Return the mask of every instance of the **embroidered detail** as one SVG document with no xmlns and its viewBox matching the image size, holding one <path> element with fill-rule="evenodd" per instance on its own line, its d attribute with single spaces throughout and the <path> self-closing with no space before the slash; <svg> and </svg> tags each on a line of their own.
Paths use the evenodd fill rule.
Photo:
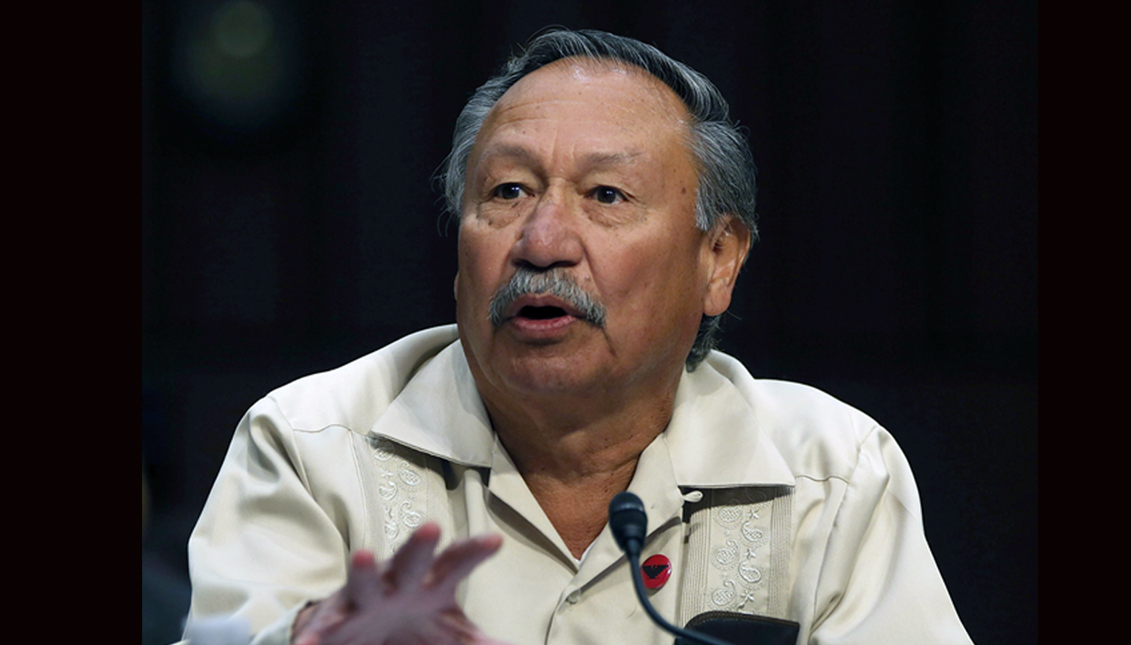
<svg viewBox="0 0 1131 645">
<path fill-rule="evenodd" d="M 413 529 L 417 528 L 424 522 L 423 515 L 411 509 L 412 500 L 407 500 L 401 504 L 400 511 L 400 518 L 402 523 L 407 527 Z"/>
<path fill-rule="evenodd" d="M 741 530 L 743 537 L 749 542 L 758 543 L 763 540 L 764 534 L 761 530 L 754 527 L 751 521 L 748 521 L 743 523 Z"/>
<path fill-rule="evenodd" d="M 706 490 L 700 504 L 685 507 L 687 556 L 681 586 L 683 596 L 678 611 L 679 618 L 684 623 L 706 612 L 746 615 L 784 616 L 789 565 L 791 490 L 783 487 L 752 487 Z"/>
<path fill-rule="evenodd" d="M 384 531 L 386 539 L 391 543 L 395 541 L 399 533 L 399 529 L 397 523 L 391 517 L 386 517 L 384 525 Z"/>
<path fill-rule="evenodd" d="M 732 607 L 739 610 L 743 609 L 747 603 L 755 601 L 755 595 L 753 591 L 736 584 L 733 580 L 725 580 L 724 587 L 714 590 L 711 597 L 714 604 L 719 607 Z"/>
<path fill-rule="evenodd" d="M 760 569 L 752 563 L 752 559 L 747 559 L 739 564 L 738 571 L 739 576 L 746 582 L 753 585 L 758 583 L 762 580 L 762 575 Z"/>
<path fill-rule="evenodd" d="M 386 501 L 391 501 L 396 497 L 399 489 L 391 473 L 383 470 L 382 476 L 385 481 L 378 487 L 378 493 L 381 498 Z"/>
<path fill-rule="evenodd" d="M 396 444 L 386 439 L 378 437 L 370 437 L 369 442 L 373 452 L 373 457 L 378 464 L 378 471 L 380 482 L 377 487 L 377 494 L 383 502 L 383 530 L 386 541 L 386 550 L 392 554 L 407 538 L 410 533 L 426 521 L 426 515 L 416 508 L 417 498 L 416 492 L 424 481 L 424 477 L 418 469 L 418 465 L 411 462 L 400 453 Z"/>
<path fill-rule="evenodd" d="M 411 469 L 406 462 L 402 462 L 398 470 L 398 475 L 401 481 L 405 483 L 406 485 L 415 487 L 421 483 L 422 477 L 419 473 Z"/>
<path fill-rule="evenodd" d="M 748 488 L 728 491 L 720 495 L 719 505 L 712 509 L 712 517 L 720 532 L 712 542 L 721 544 L 711 551 L 711 564 L 720 572 L 710 593 L 711 602 L 717 607 L 735 610 L 758 611 L 759 596 L 758 591 L 764 587 L 763 569 L 769 564 L 759 552 L 768 544 L 766 538 L 768 527 L 762 517 L 764 511 L 768 510 L 771 496 L 760 490 Z"/>
<path fill-rule="evenodd" d="M 734 600 L 736 595 L 734 582 L 729 580 L 724 583 L 724 588 L 715 589 L 712 593 L 712 602 L 717 606 L 722 607 L 729 606 Z"/>
<path fill-rule="evenodd" d="M 717 509 L 715 519 L 722 525 L 726 527 L 731 527 L 736 526 L 743 518 L 743 509 L 735 506 L 722 507 Z"/>
<path fill-rule="evenodd" d="M 743 588 L 736 609 L 743 610 L 747 603 L 755 601 L 755 597 L 754 592 L 746 588 Z"/>
<path fill-rule="evenodd" d="M 713 554 L 712 563 L 717 567 L 723 570 L 729 570 L 733 564 L 737 561 L 739 552 L 739 546 L 735 540 L 727 540 L 726 545 L 718 547 Z"/>
</svg>

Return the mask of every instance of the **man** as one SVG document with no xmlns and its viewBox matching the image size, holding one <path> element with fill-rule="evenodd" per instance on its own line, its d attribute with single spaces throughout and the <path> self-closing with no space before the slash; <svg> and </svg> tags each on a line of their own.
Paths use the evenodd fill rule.
<svg viewBox="0 0 1131 645">
<path fill-rule="evenodd" d="M 736 641 L 823 643 L 968 643 L 925 542 L 914 481 L 892 437 L 863 414 L 802 385 L 754 380 L 734 359 L 710 350 L 716 317 L 725 311 L 755 231 L 753 168 L 746 144 L 727 120 L 725 101 L 705 78 L 642 43 L 602 33 L 556 31 L 542 36 L 476 93 L 460 116 L 444 179 L 449 205 L 460 217 L 457 327 L 422 331 L 349 365 L 281 388 L 253 407 L 240 426 L 190 546 L 196 616 L 237 613 L 250 623 L 262 643 L 555 643 L 671 643 L 638 608 L 626 564 L 606 526 L 608 501 L 618 492 L 630 490 L 646 501 L 651 600 L 671 622 L 727 631 Z M 453 541 L 434 557 L 440 538 Z"/>
</svg>

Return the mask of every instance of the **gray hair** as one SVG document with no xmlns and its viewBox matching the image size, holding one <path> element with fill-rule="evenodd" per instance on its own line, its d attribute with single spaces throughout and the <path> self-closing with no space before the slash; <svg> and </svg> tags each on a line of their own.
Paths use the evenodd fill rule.
<svg viewBox="0 0 1131 645">
<path fill-rule="evenodd" d="M 511 279 L 493 295 L 489 309 L 489 320 L 496 329 L 504 323 L 507 310 L 518 298 L 530 294 L 548 294 L 558 297 L 567 303 L 580 314 L 580 318 L 599 328 L 604 328 L 607 316 L 607 310 L 601 302 L 583 289 L 565 269 L 559 267 L 541 271 L 524 265 L 518 267 Z"/>
<path fill-rule="evenodd" d="M 646 71 L 670 87 L 686 106 L 693 120 L 690 126 L 690 146 L 697 165 L 698 177 L 696 224 L 702 231 L 710 231 L 728 214 L 737 217 L 749 231 L 752 240 L 757 238 L 755 207 L 755 167 L 746 139 L 729 117 L 727 103 L 717 88 L 703 75 L 664 54 L 654 47 L 632 39 L 598 31 L 586 30 L 577 31 L 555 30 L 536 36 L 522 53 L 511 58 L 498 73 L 476 90 L 457 119 L 451 151 L 439 174 L 448 210 L 459 218 L 465 187 L 467 163 L 478 134 L 489 112 L 508 89 L 529 73 L 558 60 L 569 58 L 586 58 L 601 61 L 620 61 Z M 704 316 L 694 344 L 686 362 L 688 369 L 693 370 L 715 346 L 719 316 Z"/>
</svg>

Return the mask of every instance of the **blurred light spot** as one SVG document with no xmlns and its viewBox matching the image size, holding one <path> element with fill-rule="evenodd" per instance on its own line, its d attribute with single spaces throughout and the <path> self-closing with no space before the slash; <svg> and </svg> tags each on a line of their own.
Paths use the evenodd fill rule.
<svg viewBox="0 0 1131 645">
<path fill-rule="evenodd" d="M 188 3 L 183 7 L 176 31 L 174 51 L 173 78 L 190 111 L 207 129 L 217 125 L 229 133 L 248 133 L 265 132 L 282 118 L 293 114 L 302 88 L 302 53 L 296 33 L 293 7 L 268 0 L 213 0 L 213 2 Z"/>
<path fill-rule="evenodd" d="M 237 0 L 223 5 L 213 14 L 210 27 L 192 43 L 190 55 L 191 75 L 198 90 L 207 95 L 225 102 L 246 103 L 268 98 L 278 85 L 282 70 L 280 53 L 274 39 L 271 17 L 262 6 L 249 0 Z"/>
<path fill-rule="evenodd" d="M 214 39 L 220 50 L 230 56 L 237 58 L 249 58 L 262 52 L 273 37 L 273 27 L 270 14 L 259 4 L 248 0 L 240 0 L 223 5 L 215 14 L 212 29 Z"/>
</svg>

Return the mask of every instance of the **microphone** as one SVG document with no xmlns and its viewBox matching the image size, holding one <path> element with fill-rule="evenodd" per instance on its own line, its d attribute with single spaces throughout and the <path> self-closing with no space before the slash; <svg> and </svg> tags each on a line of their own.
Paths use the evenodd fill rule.
<svg viewBox="0 0 1131 645">
<path fill-rule="evenodd" d="M 609 526 L 619 548 L 627 554 L 634 554 L 639 558 L 646 535 L 647 517 L 643 504 L 640 498 L 633 493 L 623 492 L 614 496 L 609 506 Z"/>
<path fill-rule="evenodd" d="M 637 598 L 652 621 L 666 631 L 680 638 L 693 642 L 708 645 L 732 645 L 707 635 L 680 628 L 668 622 L 655 610 L 645 592 L 640 567 L 640 555 L 647 533 L 647 518 L 643 503 L 639 497 L 629 492 L 623 492 L 614 496 L 609 506 L 609 526 L 617 544 L 626 555 Z"/>
</svg>

